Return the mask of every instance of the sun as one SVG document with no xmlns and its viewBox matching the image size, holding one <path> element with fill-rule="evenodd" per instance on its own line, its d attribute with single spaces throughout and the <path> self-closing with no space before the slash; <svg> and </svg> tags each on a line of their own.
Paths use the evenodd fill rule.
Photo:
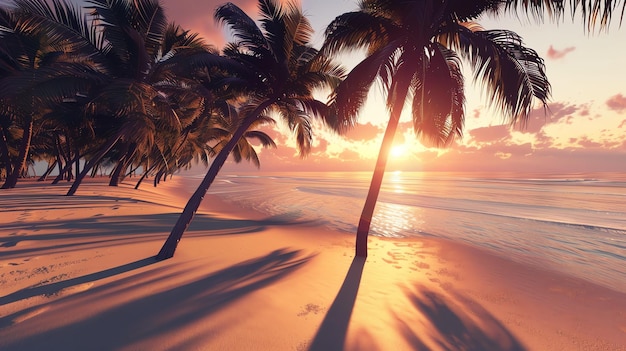
<svg viewBox="0 0 626 351">
<path fill-rule="evenodd" d="M 404 145 L 395 145 L 397 146 L 393 146 L 390 151 L 390 156 L 393 158 L 400 158 L 407 154 L 407 147 Z"/>
</svg>

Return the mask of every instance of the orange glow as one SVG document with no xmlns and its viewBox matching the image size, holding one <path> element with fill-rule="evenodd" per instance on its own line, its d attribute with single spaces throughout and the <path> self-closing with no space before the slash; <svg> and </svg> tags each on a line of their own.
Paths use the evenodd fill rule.
<svg viewBox="0 0 626 351">
<path fill-rule="evenodd" d="M 404 144 L 402 145 L 397 145 L 392 147 L 390 151 L 390 156 L 393 158 L 400 158 L 406 155 L 407 153 L 407 148 Z"/>
</svg>

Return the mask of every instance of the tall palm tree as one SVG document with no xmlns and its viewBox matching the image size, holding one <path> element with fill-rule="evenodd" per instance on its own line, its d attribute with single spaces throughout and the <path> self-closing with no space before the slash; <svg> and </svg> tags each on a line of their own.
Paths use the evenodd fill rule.
<svg viewBox="0 0 626 351">
<path fill-rule="evenodd" d="M 526 120 L 535 98 L 546 104 L 550 91 L 543 61 L 534 50 L 525 47 L 517 34 L 506 30 L 484 30 L 472 21 L 485 12 L 499 10 L 500 0 L 465 1 L 404 0 L 362 0 L 358 11 L 342 14 L 327 27 L 324 48 L 329 54 L 348 49 L 366 49 L 368 54 L 349 74 L 336 91 L 335 100 L 339 110 L 337 128 L 342 131 L 354 124 L 371 85 L 379 78 L 387 93 L 387 105 L 390 115 L 357 231 L 356 256 L 367 257 L 367 237 L 384 173 L 388 155 L 405 102 L 410 100 L 414 130 L 418 136 L 438 146 L 448 145 L 457 137 L 461 136 L 464 123 L 464 81 L 461 69 L 461 58 L 465 58 L 474 71 L 474 77 L 490 91 L 492 104 L 513 122 Z"/>
<path fill-rule="evenodd" d="M 252 125 L 272 110 L 281 116 L 295 133 L 302 156 L 310 150 L 312 134 L 310 116 L 326 117 L 330 112 L 327 105 L 313 97 L 314 90 L 320 88 L 334 88 L 343 77 L 343 70 L 310 45 L 313 29 L 297 4 L 293 1 L 259 0 L 260 26 L 237 6 L 230 2 L 217 8 L 215 15 L 217 20 L 230 26 L 236 41 L 228 45 L 224 51 L 225 56 L 239 65 L 239 69 L 230 81 L 238 87 L 245 87 L 244 95 L 247 103 L 238 111 L 243 120 L 213 161 L 205 177 L 188 202 L 156 258 L 160 260 L 172 257 L 182 236 L 192 219 L 207 191 L 230 154 L 239 145 L 242 138 Z"/>
<path fill-rule="evenodd" d="M 91 157 L 68 191 L 67 195 L 73 195 L 77 190 L 83 178 L 117 145 L 123 150 L 150 150 L 158 132 L 165 130 L 173 130 L 180 131 L 182 126 L 174 105 L 169 96 L 160 89 L 162 82 L 176 82 L 183 80 L 174 73 L 177 56 L 206 53 L 209 47 L 194 34 L 190 34 L 179 27 L 167 21 L 163 9 L 157 0 L 90 0 L 93 16 L 100 29 L 106 44 L 101 50 L 105 54 L 107 69 L 111 78 L 110 82 L 100 90 L 90 105 L 92 114 L 111 118 L 111 128 L 106 140 Z M 116 160 L 123 171 L 127 159 Z"/>
<path fill-rule="evenodd" d="M 47 18 L 33 14 L 29 6 L 39 2 L 33 0 L 16 0 L 13 8 L 0 8 L 0 115 L 11 116 L 13 126 L 20 129 L 22 133 L 18 156 L 13 161 L 12 170 L 3 187 L 14 187 L 20 174 L 26 165 L 34 129 L 41 121 L 43 115 L 50 110 L 50 101 L 73 95 L 77 92 L 86 88 L 87 83 L 96 76 L 96 71 L 89 58 L 81 55 L 74 55 L 81 47 L 75 35 L 60 24 Z M 41 8 L 51 8 L 47 3 L 41 1 Z M 55 0 L 52 6 L 63 6 L 61 2 Z"/>
</svg>

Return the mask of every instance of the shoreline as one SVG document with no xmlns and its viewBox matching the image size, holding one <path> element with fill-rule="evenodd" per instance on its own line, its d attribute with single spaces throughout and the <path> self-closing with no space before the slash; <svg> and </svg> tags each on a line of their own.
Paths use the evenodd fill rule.
<svg viewBox="0 0 626 351">
<path fill-rule="evenodd" d="M 154 188 L 148 183 L 137 191 L 125 184 L 113 189 L 95 180 L 82 185 L 75 197 L 59 197 L 67 187 L 24 184 L 13 190 L 0 192 L 0 201 L 9 205 L 2 209 L 0 255 L 0 349 L 27 350 L 56 344 L 70 350 L 97 345 L 105 349 L 197 349 L 262 350 L 382 350 L 392 348 L 400 350 L 443 349 L 447 348 L 521 350 L 626 350 L 626 294 L 571 277 L 523 265 L 467 245 L 438 239 L 370 239 L 370 255 L 365 263 L 353 259 L 354 236 L 286 218 L 266 218 L 221 202 L 209 193 L 172 259 L 157 263 L 152 260 L 187 200 L 179 185 L 180 177 L 174 177 Z"/>
</svg>

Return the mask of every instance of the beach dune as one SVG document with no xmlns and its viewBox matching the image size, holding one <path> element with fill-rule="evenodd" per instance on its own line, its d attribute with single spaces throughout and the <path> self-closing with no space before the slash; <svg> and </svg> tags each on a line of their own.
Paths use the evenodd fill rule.
<svg viewBox="0 0 626 351">
<path fill-rule="evenodd" d="M 474 247 L 437 239 L 370 239 L 368 260 L 353 258 L 354 235 L 335 232 L 286 214 L 269 217 L 235 208 L 208 195 L 172 259 L 158 262 L 154 258 L 186 202 L 182 177 L 175 177 L 156 188 L 109 187 L 105 179 L 89 179 L 74 197 L 65 197 L 69 184 L 52 186 L 36 181 L 21 182 L 16 189 L 0 190 L 0 350 L 513 350 L 626 350 L 626 294 L 582 280 L 516 263 Z"/>
</svg>

